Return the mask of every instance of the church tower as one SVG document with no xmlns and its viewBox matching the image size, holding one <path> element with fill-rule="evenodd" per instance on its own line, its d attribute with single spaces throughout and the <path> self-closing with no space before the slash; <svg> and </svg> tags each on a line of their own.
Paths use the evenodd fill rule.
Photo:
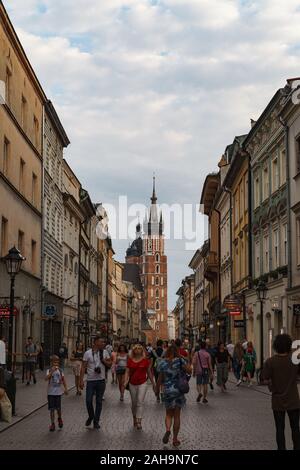
<svg viewBox="0 0 300 470">
<path fill-rule="evenodd" d="M 167 257 L 164 251 L 164 232 L 163 217 L 162 213 L 158 214 L 157 200 L 155 182 L 155 177 L 153 177 L 153 190 L 151 200 L 151 206 L 149 211 L 146 215 L 143 225 L 143 240 L 141 266 L 141 279 L 144 290 L 144 310 L 147 316 L 152 329 L 152 338 L 148 338 L 153 343 L 158 339 L 168 339 L 168 321 L 167 284 Z"/>
</svg>

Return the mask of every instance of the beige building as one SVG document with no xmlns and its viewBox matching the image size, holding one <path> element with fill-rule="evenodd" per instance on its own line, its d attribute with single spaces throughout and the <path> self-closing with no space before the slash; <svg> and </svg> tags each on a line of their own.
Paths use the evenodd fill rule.
<svg viewBox="0 0 300 470">
<path fill-rule="evenodd" d="M 42 147 L 43 105 L 46 100 L 45 95 L 31 66 L 4 8 L 0 1 L 0 80 L 6 84 L 6 103 L 0 106 L 0 244 L 0 256 L 5 256 L 10 248 L 15 245 L 27 259 L 22 266 L 22 270 L 16 279 L 16 306 L 18 310 L 15 321 L 15 341 L 14 348 L 18 353 L 22 352 L 27 336 L 32 335 L 36 341 L 41 339 L 41 298 L 40 294 L 41 280 L 41 261 L 42 205 Z M 0 296 L 2 305 L 8 303 L 10 282 L 4 265 L 0 261 Z M 8 336 L 8 327 L 7 320 L 1 319 L 0 326 L 3 335 Z M 19 361 L 23 356 L 17 356 Z"/>
<path fill-rule="evenodd" d="M 80 194 L 81 184 L 72 170 L 65 160 L 63 162 L 63 202 L 64 206 L 63 231 L 63 284 L 64 290 L 63 295 L 64 299 L 63 312 L 64 323 L 63 334 L 63 339 L 66 343 L 70 352 L 75 347 L 76 341 L 79 335 L 79 328 L 74 325 L 78 319 L 79 289 L 79 245 L 80 227 L 84 219 L 80 204 Z"/>
</svg>

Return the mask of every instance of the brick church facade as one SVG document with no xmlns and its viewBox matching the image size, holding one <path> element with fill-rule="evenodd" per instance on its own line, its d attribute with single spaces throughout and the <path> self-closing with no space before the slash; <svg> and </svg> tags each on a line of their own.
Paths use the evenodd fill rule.
<svg viewBox="0 0 300 470">
<path fill-rule="evenodd" d="M 126 263 L 138 265 L 140 275 L 141 283 L 143 287 L 142 298 L 142 332 L 145 334 L 147 342 L 155 343 L 159 339 L 168 340 L 168 325 L 167 278 L 167 257 L 164 251 L 164 229 L 162 213 L 158 214 L 158 210 L 155 183 L 155 178 L 153 178 L 153 191 L 151 199 L 151 206 L 149 211 L 146 215 L 143 225 L 143 231 L 140 222 L 136 228 L 136 238 L 126 252 Z"/>
</svg>

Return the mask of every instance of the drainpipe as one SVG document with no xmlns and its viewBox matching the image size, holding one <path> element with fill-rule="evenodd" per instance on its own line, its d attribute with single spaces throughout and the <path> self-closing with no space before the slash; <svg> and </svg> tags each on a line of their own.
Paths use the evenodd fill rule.
<svg viewBox="0 0 300 470">
<path fill-rule="evenodd" d="M 41 125 L 42 133 L 41 139 L 42 159 L 41 186 L 41 286 L 40 290 L 41 312 L 43 318 L 44 306 L 44 297 L 45 293 L 44 286 L 44 278 L 45 256 L 45 248 L 44 225 L 44 203 L 45 179 L 44 172 L 45 174 L 44 151 L 44 147 L 45 143 L 44 139 L 45 131 L 45 105 L 43 105 L 42 112 L 42 127 Z M 41 320 L 40 329 L 40 344 L 44 340 L 43 335 L 43 320 Z"/>
<path fill-rule="evenodd" d="M 232 234 L 233 229 L 232 218 L 232 191 L 226 187 L 224 185 L 224 190 L 228 195 L 229 193 L 230 201 L 230 208 L 229 212 L 230 226 L 230 291 L 231 295 L 233 291 L 233 264 L 232 260 L 233 260 L 232 239 L 233 239 Z M 228 319 L 228 320 L 230 335 L 231 337 L 232 330 L 231 332 L 232 327 L 231 322 L 231 318 L 229 314 Z"/>
</svg>

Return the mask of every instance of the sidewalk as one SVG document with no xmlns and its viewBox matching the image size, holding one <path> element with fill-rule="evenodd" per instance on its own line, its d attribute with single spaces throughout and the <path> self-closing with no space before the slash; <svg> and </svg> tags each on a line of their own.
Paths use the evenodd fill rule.
<svg viewBox="0 0 300 470">
<path fill-rule="evenodd" d="M 16 415 L 12 419 L 12 423 L 7 423 L 0 420 L 0 433 L 9 427 L 15 424 L 46 404 L 47 402 L 47 384 L 44 379 L 45 377 L 46 371 L 42 372 L 37 370 L 36 374 L 37 382 L 35 385 L 26 386 L 26 382 L 22 384 L 22 375 L 17 373 L 16 375 L 17 381 L 16 404 Z M 69 390 L 74 388 L 74 376 L 71 368 L 65 368 L 65 377 L 67 384 Z"/>
</svg>

